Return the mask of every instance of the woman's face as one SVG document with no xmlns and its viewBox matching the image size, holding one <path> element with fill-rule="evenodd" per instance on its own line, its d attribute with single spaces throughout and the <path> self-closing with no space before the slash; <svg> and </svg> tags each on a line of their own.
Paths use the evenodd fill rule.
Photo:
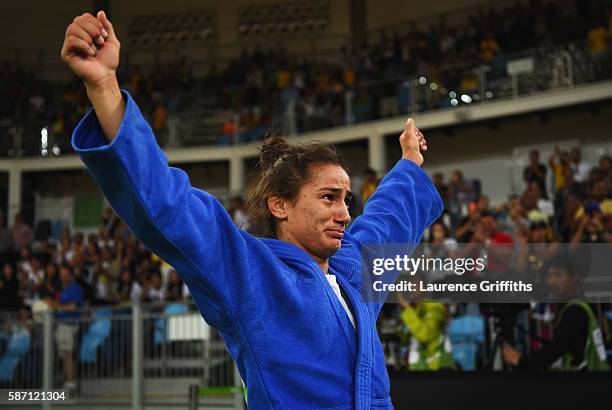
<svg viewBox="0 0 612 410">
<path fill-rule="evenodd" d="M 124 283 L 129 283 L 131 280 L 131 275 L 129 271 L 127 270 L 123 270 L 121 274 L 121 281 Z"/>
<path fill-rule="evenodd" d="M 173 284 L 179 283 L 180 280 L 178 274 L 175 270 L 171 270 L 169 273 L 169 282 Z"/>
<path fill-rule="evenodd" d="M 57 273 L 57 269 L 55 265 L 53 263 L 49 263 L 46 267 L 46 273 L 48 277 L 53 277 Z"/>
<path fill-rule="evenodd" d="M 274 216 L 279 219 L 277 226 L 277 238 L 292 243 L 306 251 L 319 263 L 324 262 L 340 249 L 344 231 L 351 219 L 348 210 L 348 202 L 351 197 L 349 176 L 341 166 L 329 164 L 312 165 L 310 172 L 310 180 L 304 184 L 293 202 L 282 200 L 275 201 L 269 200 L 269 206 Z"/>
<path fill-rule="evenodd" d="M 534 243 L 545 243 L 547 238 L 547 234 L 548 232 L 546 227 L 544 226 L 537 226 L 530 230 L 531 236 L 530 241 Z"/>
<path fill-rule="evenodd" d="M 13 272 L 13 268 L 9 263 L 5 263 L 3 267 L 3 274 L 6 276 L 8 276 L 12 274 Z"/>
<path fill-rule="evenodd" d="M 445 239 L 445 231 L 442 225 L 438 223 L 439 224 L 435 224 L 432 226 L 432 230 L 433 240 L 436 241 L 441 241 Z"/>
</svg>

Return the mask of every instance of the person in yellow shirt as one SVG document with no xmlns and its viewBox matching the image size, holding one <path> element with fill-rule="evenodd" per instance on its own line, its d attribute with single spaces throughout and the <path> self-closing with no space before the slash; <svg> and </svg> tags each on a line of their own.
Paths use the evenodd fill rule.
<svg viewBox="0 0 612 410">
<path fill-rule="evenodd" d="M 380 181 L 376 174 L 376 171 L 371 168 L 367 168 L 364 173 L 364 181 L 361 187 L 360 194 L 362 206 L 365 206 L 366 202 L 375 191 Z"/>
<path fill-rule="evenodd" d="M 604 53 L 608 50 L 608 32 L 603 24 L 599 24 L 598 26 L 590 30 L 587 37 L 587 43 L 590 51 L 593 56 L 600 55 Z"/>
<path fill-rule="evenodd" d="M 427 300 L 421 291 L 410 292 L 410 301 L 406 300 L 399 292 L 397 296 L 402 309 L 400 316 L 406 331 L 403 336 L 407 336 L 408 344 L 408 369 L 415 371 L 433 371 L 443 369 L 456 369 L 452 353 L 452 347 L 446 333 L 447 319 L 447 310 L 444 304 Z M 422 275 L 413 276 L 413 281 L 425 280 Z"/>
<path fill-rule="evenodd" d="M 480 47 L 482 61 L 489 62 L 495 59 L 498 54 L 500 50 L 499 45 L 493 35 L 489 33 L 485 37 L 481 42 Z"/>
<path fill-rule="evenodd" d="M 593 209 L 598 209 L 602 213 L 604 217 L 612 216 L 612 199 L 607 197 L 608 185 L 608 180 L 600 180 L 598 181 L 594 181 L 591 186 L 591 196 L 593 200 L 589 203 Z M 585 214 L 585 206 L 580 206 L 575 214 L 575 219 L 580 220 Z"/>
<path fill-rule="evenodd" d="M 555 192 L 563 188 L 564 186 L 564 169 L 570 167 L 570 155 L 568 151 L 562 150 L 557 146 L 553 154 L 549 157 L 548 164 L 552 171 L 554 176 L 554 180 Z"/>
</svg>

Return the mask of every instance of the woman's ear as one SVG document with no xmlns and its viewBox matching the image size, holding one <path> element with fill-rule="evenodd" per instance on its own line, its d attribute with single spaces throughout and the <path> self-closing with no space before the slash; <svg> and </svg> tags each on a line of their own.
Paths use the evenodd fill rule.
<svg viewBox="0 0 612 410">
<path fill-rule="evenodd" d="M 276 219 L 283 220 L 287 219 L 287 213 L 289 205 L 289 202 L 282 198 L 276 195 L 272 194 L 272 195 L 268 196 L 267 203 L 269 209 L 271 213 Z"/>
</svg>

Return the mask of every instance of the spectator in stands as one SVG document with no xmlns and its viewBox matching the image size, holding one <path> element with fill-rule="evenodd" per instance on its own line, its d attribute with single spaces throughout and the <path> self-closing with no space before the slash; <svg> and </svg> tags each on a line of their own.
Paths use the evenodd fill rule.
<svg viewBox="0 0 612 410">
<path fill-rule="evenodd" d="M 148 283 L 145 289 L 146 295 L 146 300 L 150 302 L 159 303 L 163 302 L 165 294 L 164 292 L 161 273 L 157 271 L 153 271 L 149 277 Z"/>
<path fill-rule="evenodd" d="M 29 277 L 28 278 L 35 288 L 36 291 L 39 291 L 45 278 L 45 274 L 41 260 L 40 256 L 36 255 L 32 255 L 30 259 L 30 270 L 28 273 Z"/>
<path fill-rule="evenodd" d="M 11 233 L 7 228 L 5 224 L 5 220 L 4 215 L 0 211 L 0 261 L 10 259 L 14 248 L 13 247 Z"/>
<path fill-rule="evenodd" d="M 482 214 L 470 241 L 471 245 L 479 245 L 481 252 L 488 252 L 487 270 L 493 272 L 507 272 L 511 267 L 511 261 L 514 251 L 514 247 L 510 246 L 515 242 L 512 237 L 502 232 L 497 229 L 497 221 L 495 215 L 489 211 L 480 213 Z"/>
<path fill-rule="evenodd" d="M 98 249 L 96 244 L 88 241 L 89 242 L 85 245 L 84 254 L 84 258 L 85 262 L 88 266 L 92 266 L 98 263 L 100 259 L 100 254 L 99 249 Z"/>
<path fill-rule="evenodd" d="M 513 239 L 517 239 L 520 235 L 527 236 L 529 228 L 529 221 L 527 217 L 527 213 L 524 208 L 521 199 L 518 195 L 513 194 L 508 197 L 508 201 L 501 206 L 500 218 L 498 221 L 502 231 L 510 235 Z"/>
<path fill-rule="evenodd" d="M 552 218 L 554 214 L 554 207 L 553 202 L 545 197 L 538 183 L 534 181 L 531 181 L 524 195 L 524 201 L 532 202 L 529 201 L 535 201 L 536 206 L 530 209 L 528 213 L 534 212 L 542 213 Z"/>
<path fill-rule="evenodd" d="M 593 202 L 598 203 L 602 212 L 604 216 L 608 216 L 612 215 L 612 197 L 611 199 L 612 190 L 610 187 L 612 183 L 612 178 L 606 178 L 602 175 L 601 179 L 592 179 L 591 182 L 590 197 L 588 202 Z"/>
<path fill-rule="evenodd" d="M 457 225 L 455 234 L 459 242 L 470 242 L 473 234 L 476 229 L 477 224 L 480 220 L 481 216 L 484 212 L 491 212 L 489 198 L 485 195 L 481 195 L 476 203 L 469 203 L 468 208 L 468 215 L 462 218 Z"/>
<path fill-rule="evenodd" d="M 425 253 L 427 257 L 445 259 L 443 258 L 451 257 L 457 248 L 457 240 L 450 235 L 450 229 L 440 220 L 439 220 L 430 226 L 428 240 L 425 246 Z M 448 272 L 443 270 L 439 271 L 432 270 L 428 274 L 428 279 L 431 281 L 438 281 L 442 280 L 447 276 Z"/>
<path fill-rule="evenodd" d="M 495 212 L 491 207 L 490 199 L 487 195 L 481 194 L 476 202 L 475 207 L 476 205 L 476 210 L 482 214 L 486 212 L 490 212 L 494 214 L 495 214 Z"/>
<path fill-rule="evenodd" d="M 144 296 L 144 292 L 142 286 L 138 282 L 134 280 L 133 275 L 130 270 L 124 268 L 120 275 L 119 282 L 117 286 L 117 294 L 118 302 L 124 304 L 129 303 L 140 304 L 143 300 Z"/>
<path fill-rule="evenodd" d="M 171 269 L 168 275 L 168 279 L 165 292 L 164 300 L 169 301 L 183 301 L 187 296 L 185 291 L 186 287 L 180 278 L 175 269 Z"/>
<path fill-rule="evenodd" d="M 75 252 L 69 265 L 71 266 L 74 279 L 80 287 L 84 295 L 84 300 L 91 303 L 94 299 L 95 290 L 93 286 L 93 280 L 94 274 L 93 270 L 86 266 L 83 254 L 81 250 Z M 81 247 L 76 246 L 76 250 Z"/>
<path fill-rule="evenodd" d="M 115 284 L 108 271 L 102 264 L 98 263 L 92 268 L 94 280 L 93 281 L 93 298 L 92 303 L 102 305 L 110 304 L 116 301 L 114 292 L 115 288 Z"/>
<path fill-rule="evenodd" d="M 587 188 L 586 184 L 589 178 L 592 167 L 590 163 L 582 159 L 582 153 L 579 147 L 573 147 L 571 151 L 571 161 L 570 165 L 572 169 L 574 177 L 574 181 L 578 186 L 578 195 L 582 198 L 586 197 L 586 192 Z"/>
<path fill-rule="evenodd" d="M 58 321 L 55 332 L 55 337 L 57 353 L 62 360 L 63 373 L 64 377 L 64 388 L 73 390 L 76 386 L 76 372 L 74 355 L 75 339 L 79 324 L 74 321 L 81 315 L 78 311 L 82 306 L 84 302 L 84 292 L 74 278 L 72 267 L 67 264 L 62 264 L 59 269 L 62 286 L 59 300 L 51 305 L 57 310 L 56 317 Z"/>
<path fill-rule="evenodd" d="M 547 265 L 547 284 L 553 298 L 564 303 L 558 306 L 558 311 L 554 324 L 554 336 L 552 340 L 544 345 L 542 349 L 528 356 L 522 354 L 511 346 L 504 344 L 503 355 L 506 362 L 520 369 L 546 369 L 560 360 L 558 367 L 565 370 L 609 370 L 601 330 L 591 307 L 586 303 L 582 301 L 583 297 L 580 289 L 579 276 L 566 252 L 561 252 Z"/>
<path fill-rule="evenodd" d="M 480 44 L 480 50 L 481 54 L 480 54 L 482 61 L 487 62 L 492 62 L 497 56 L 500 51 L 499 45 L 494 36 L 492 32 L 489 31 L 482 40 Z"/>
<path fill-rule="evenodd" d="M 601 58 L 608 50 L 608 40 L 609 42 L 608 33 L 604 21 L 600 21 L 587 33 L 587 43 L 592 56 L 596 58 Z"/>
<path fill-rule="evenodd" d="M 612 157 L 611 157 L 607 155 L 603 155 L 600 159 L 599 165 L 599 169 L 601 170 L 603 175 L 608 177 L 612 176 Z"/>
<path fill-rule="evenodd" d="M 554 179 L 554 183 L 555 193 L 561 189 L 566 186 L 564 176 L 566 173 L 566 169 L 570 168 L 571 158 L 569 151 L 561 150 L 557 145 L 553 154 L 549 158 L 548 163 L 551 170 L 553 174 Z M 572 177 L 573 180 L 573 174 Z"/>
<path fill-rule="evenodd" d="M 36 285 L 31 282 L 29 272 L 22 267 L 17 268 L 17 277 L 19 285 L 19 296 L 21 303 L 29 307 L 31 307 L 35 302 L 39 300 L 38 293 L 38 289 Z"/>
<path fill-rule="evenodd" d="M 102 248 L 106 246 L 113 248 L 114 244 L 113 235 L 115 229 L 120 221 L 117 215 L 113 211 L 111 207 L 107 207 L 103 209 L 102 218 L 102 227 L 99 232 L 98 239 L 99 240 L 98 247 Z"/>
<path fill-rule="evenodd" d="M 585 205 L 583 216 L 580 218 L 578 226 L 572 238 L 572 244 L 585 243 L 612 243 L 612 232 L 607 231 L 607 227 L 604 223 L 604 217 L 598 202 L 591 202 Z"/>
<path fill-rule="evenodd" d="M 432 177 L 432 180 L 445 205 L 445 212 L 447 212 L 448 203 L 449 199 L 449 190 L 448 186 L 444 183 L 444 174 L 440 172 L 435 172 Z"/>
<path fill-rule="evenodd" d="M 366 202 L 375 191 L 380 181 L 375 170 L 371 168 L 367 168 L 364 172 L 363 177 L 364 178 L 360 189 L 360 195 L 361 205 L 365 206 Z"/>
<path fill-rule="evenodd" d="M 529 156 L 529 164 L 524 168 L 523 175 L 523 179 L 527 186 L 532 182 L 535 182 L 540 187 L 541 193 L 542 198 L 548 198 L 546 186 L 546 174 L 547 170 L 546 166 L 539 161 L 540 155 L 539 151 L 534 149 L 530 151 Z"/>
<path fill-rule="evenodd" d="M 21 212 L 18 212 L 15 216 L 14 224 L 10 229 L 11 237 L 13 245 L 13 249 L 17 251 L 21 249 L 25 246 L 29 246 L 34 238 L 32 230 L 28 224 L 24 221 Z"/>
<path fill-rule="evenodd" d="M 452 355 L 450 344 L 446 339 L 447 310 L 444 304 L 426 299 L 426 295 L 418 290 L 409 293 L 409 302 L 402 296 L 401 292 L 396 293 L 402 310 L 400 316 L 404 326 L 404 330 L 408 338 L 408 368 L 415 371 L 449 369 L 454 369 L 455 365 Z M 413 276 L 412 283 L 426 280 L 423 275 L 418 274 Z"/>
<path fill-rule="evenodd" d="M 451 175 L 451 179 L 448 187 L 449 189 L 449 207 L 450 205 L 449 213 L 451 217 L 451 223 L 453 227 L 456 227 L 462 215 L 468 214 L 464 210 L 469 202 L 474 199 L 474 189 L 471 183 L 465 179 L 461 170 L 454 170 Z"/>
<path fill-rule="evenodd" d="M 231 199 L 230 204 L 227 211 L 237 227 L 244 230 L 248 230 L 248 219 L 244 211 L 244 201 L 241 196 L 236 196 Z"/>
<path fill-rule="evenodd" d="M 7 262 L 3 266 L 2 275 L 0 278 L 0 311 L 16 311 L 20 305 L 19 298 L 19 283 L 16 275 L 14 266 L 11 263 Z"/>
<path fill-rule="evenodd" d="M 530 220 L 529 230 L 525 233 L 518 235 L 517 239 L 518 245 L 517 249 L 516 272 L 520 275 L 535 275 L 539 283 L 543 282 L 545 273 L 543 270 L 545 264 L 556 255 L 559 250 L 559 244 L 554 242 L 551 229 L 546 218 L 535 218 Z"/>
<path fill-rule="evenodd" d="M 45 277 L 42 285 L 39 291 L 39 296 L 41 300 L 45 301 L 48 305 L 53 305 L 53 303 L 58 301 L 61 295 L 62 285 L 59 275 L 58 269 L 55 263 L 49 262 L 46 266 L 45 273 Z"/>
<path fill-rule="evenodd" d="M 153 111 L 152 118 L 152 126 L 156 134 L 161 137 L 166 134 L 167 129 L 168 113 L 166 109 L 162 103 L 158 102 L 155 107 Z M 165 144 L 165 139 L 161 138 L 163 139 L 158 139 L 158 142 Z"/>
<path fill-rule="evenodd" d="M 472 239 L 472 237 L 480 221 L 481 217 L 481 213 L 475 208 L 470 211 L 468 215 L 464 217 L 457 223 L 455 231 L 455 236 L 460 243 L 469 243 Z"/>
</svg>

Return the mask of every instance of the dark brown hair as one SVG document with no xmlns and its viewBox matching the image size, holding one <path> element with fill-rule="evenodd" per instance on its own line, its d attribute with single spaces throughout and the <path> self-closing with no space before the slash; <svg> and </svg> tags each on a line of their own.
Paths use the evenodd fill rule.
<svg viewBox="0 0 612 410">
<path fill-rule="evenodd" d="M 276 221 L 269 209 L 267 201 L 269 196 L 273 194 L 290 201 L 294 201 L 303 185 L 311 179 L 310 170 L 312 165 L 325 164 L 332 164 L 341 166 L 347 171 L 347 167 L 334 146 L 320 142 L 313 142 L 305 144 L 290 144 L 275 131 L 271 131 L 265 138 L 260 153 L 256 170 L 257 174 L 247 188 L 247 194 L 245 210 L 249 220 L 249 231 L 256 236 L 276 238 Z"/>
</svg>

